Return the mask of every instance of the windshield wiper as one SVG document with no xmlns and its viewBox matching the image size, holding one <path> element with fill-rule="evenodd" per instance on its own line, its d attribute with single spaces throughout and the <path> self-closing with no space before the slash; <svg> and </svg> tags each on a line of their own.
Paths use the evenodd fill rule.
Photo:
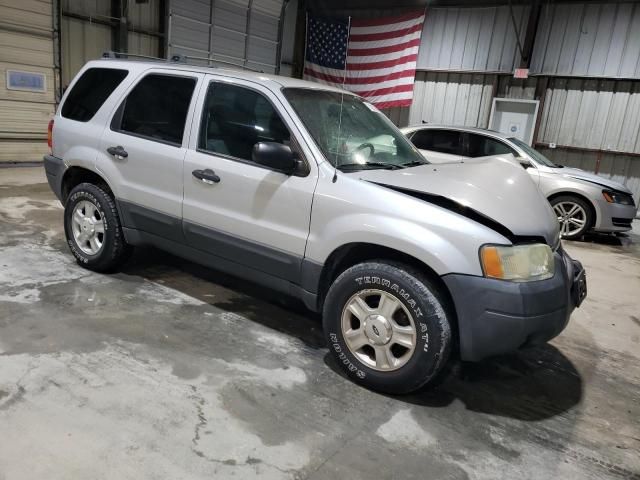
<svg viewBox="0 0 640 480">
<path fill-rule="evenodd" d="M 411 162 L 400 164 L 399 168 L 408 168 L 417 166 L 426 165 L 429 163 L 425 161 L 411 161 Z"/>
<path fill-rule="evenodd" d="M 366 162 L 362 163 L 352 163 L 342 164 L 337 166 L 338 169 L 346 168 L 352 170 L 361 169 L 365 169 L 371 167 L 392 170 L 403 168 L 400 166 L 395 164 L 391 164 L 382 162 Z"/>
</svg>

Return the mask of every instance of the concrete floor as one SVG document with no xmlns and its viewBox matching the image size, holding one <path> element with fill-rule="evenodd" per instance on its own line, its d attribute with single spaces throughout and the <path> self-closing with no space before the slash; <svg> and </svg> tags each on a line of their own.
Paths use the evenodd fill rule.
<svg viewBox="0 0 640 480">
<path fill-rule="evenodd" d="M 122 274 L 97 275 L 77 267 L 65 245 L 62 230 L 62 209 L 45 184 L 42 169 L 0 169 L 0 479 L 161 479 L 214 478 L 477 479 L 640 479 L 640 229 L 625 238 L 599 237 L 583 243 L 564 243 L 568 251 L 587 266 L 590 294 L 563 334 L 548 345 L 474 365 L 456 365 L 439 387 L 419 395 L 396 398 L 376 394 L 355 386 L 338 374 L 324 347 L 319 319 L 266 291 L 153 250 L 138 252 Z"/>
</svg>

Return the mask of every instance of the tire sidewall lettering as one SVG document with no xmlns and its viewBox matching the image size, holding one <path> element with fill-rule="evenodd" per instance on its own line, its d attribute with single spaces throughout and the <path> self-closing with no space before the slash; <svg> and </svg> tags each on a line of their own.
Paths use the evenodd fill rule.
<svg viewBox="0 0 640 480">
<path fill-rule="evenodd" d="M 348 371 L 356 375 L 358 378 L 363 379 L 366 377 L 366 373 L 353 364 L 346 354 L 344 350 L 340 344 L 337 333 L 331 332 L 330 331 L 329 335 L 331 342 L 331 346 L 334 350 L 338 356 L 338 361 L 346 367 Z"/>
<path fill-rule="evenodd" d="M 414 298 L 411 292 L 396 281 L 391 278 L 380 275 L 363 275 L 353 279 L 357 287 L 356 292 L 370 288 L 377 288 L 390 291 L 413 313 L 417 338 L 416 353 L 425 354 L 429 353 L 431 347 L 430 336 L 430 328 L 428 323 L 425 319 L 425 313 L 418 300 Z M 335 352 L 337 356 L 338 362 L 342 363 L 348 371 L 356 374 L 360 379 L 364 379 L 367 373 L 359 368 L 357 360 L 354 362 L 349 359 L 354 356 L 348 349 L 344 343 L 342 336 L 334 332 L 329 333 L 330 346 Z"/>
<path fill-rule="evenodd" d="M 392 292 L 399 298 L 403 299 L 406 305 L 414 314 L 417 321 L 424 316 L 424 314 L 418 303 L 411 295 L 408 291 L 398 285 L 395 281 L 379 276 L 364 276 L 353 279 L 360 288 L 364 286 L 368 287 L 377 285 L 388 288 Z"/>
</svg>

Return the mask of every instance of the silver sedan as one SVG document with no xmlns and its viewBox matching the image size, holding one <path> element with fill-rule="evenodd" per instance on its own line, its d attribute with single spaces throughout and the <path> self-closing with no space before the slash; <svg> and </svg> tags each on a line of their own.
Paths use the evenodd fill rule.
<svg viewBox="0 0 640 480">
<path fill-rule="evenodd" d="M 460 162 L 472 158 L 503 154 L 512 154 L 527 170 L 542 192 L 550 202 L 560 222 L 562 238 L 577 239 L 589 231 L 606 232 L 622 232 L 630 230 L 632 222 L 636 215 L 637 209 L 631 191 L 622 184 L 582 170 L 556 165 L 539 152 L 520 140 L 494 131 L 476 128 L 429 125 L 404 127 L 403 132 L 431 163 Z"/>
</svg>

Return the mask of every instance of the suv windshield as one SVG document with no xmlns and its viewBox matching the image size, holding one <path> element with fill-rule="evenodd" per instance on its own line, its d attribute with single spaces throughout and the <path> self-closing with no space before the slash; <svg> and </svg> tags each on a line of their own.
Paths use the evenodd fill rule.
<svg viewBox="0 0 640 480">
<path fill-rule="evenodd" d="M 541 153 L 529 146 L 529 145 L 514 137 L 511 137 L 507 139 L 521 149 L 535 161 L 538 163 L 549 167 L 556 168 L 561 167 L 552 162 Z"/>
<path fill-rule="evenodd" d="M 329 162 L 341 170 L 346 171 L 364 169 L 395 169 L 421 165 L 428 163 L 417 150 L 391 122 L 388 118 L 372 105 L 353 95 L 330 91 L 301 88 L 285 88 L 284 94 Z"/>
</svg>

